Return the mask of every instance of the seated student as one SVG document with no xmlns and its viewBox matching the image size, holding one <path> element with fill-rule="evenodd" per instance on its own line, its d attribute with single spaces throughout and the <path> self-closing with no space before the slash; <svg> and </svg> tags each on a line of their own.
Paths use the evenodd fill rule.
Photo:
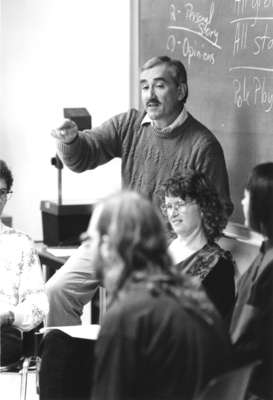
<svg viewBox="0 0 273 400">
<path fill-rule="evenodd" d="M 118 400 L 133 399 L 138 400 L 178 399 L 191 400 L 210 378 L 229 368 L 230 352 L 230 344 L 228 336 L 223 327 L 222 320 L 203 290 L 195 286 L 188 276 L 172 274 L 169 267 L 171 262 L 167 249 L 164 224 L 150 202 L 134 192 L 123 192 L 107 199 L 96 206 L 87 233 L 87 242 L 95 264 L 98 278 L 102 280 L 107 291 L 108 306 L 95 347 L 95 367 L 92 400 Z"/>
<path fill-rule="evenodd" d="M 177 236 L 169 245 L 169 252 L 172 258 L 174 265 L 173 269 L 179 273 L 186 273 L 196 278 L 204 287 L 207 293 L 223 317 L 228 317 L 232 310 L 234 304 L 235 292 L 235 282 L 234 278 L 235 268 L 235 263 L 230 252 L 224 250 L 214 241 L 220 237 L 226 222 L 222 206 L 215 190 L 202 173 L 192 170 L 188 170 L 181 175 L 169 178 L 163 187 L 163 194 L 162 211 L 167 217 L 172 228 Z"/>
<path fill-rule="evenodd" d="M 230 331 L 235 351 L 235 361 L 238 366 L 242 364 L 250 362 L 256 359 L 260 359 L 263 362 L 253 379 L 251 390 L 255 396 L 253 399 L 264 399 L 268 400 L 273 398 L 273 386 L 272 382 L 273 374 L 273 162 L 258 164 L 252 171 L 246 186 L 242 203 L 245 219 L 245 224 L 253 230 L 264 236 L 264 241 L 256 258 L 248 269 L 241 278 L 238 285 L 238 294 L 232 318 Z"/>
<path fill-rule="evenodd" d="M 0 219 L 0 340 L 0 366 L 9 365 L 19 360 L 22 354 L 22 331 L 27 331 L 32 329 L 41 323 L 48 311 L 48 301 L 45 293 L 40 263 L 32 241 L 26 234 L 4 225 Z M 12 174 L 4 161 L 0 160 L 0 217 L 11 193 L 11 189 L 13 182 Z"/>
</svg>

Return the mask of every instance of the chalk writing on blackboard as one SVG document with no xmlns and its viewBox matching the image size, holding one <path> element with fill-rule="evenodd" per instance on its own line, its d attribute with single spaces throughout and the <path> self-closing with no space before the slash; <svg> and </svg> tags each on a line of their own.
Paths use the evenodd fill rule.
<svg viewBox="0 0 273 400">
<path fill-rule="evenodd" d="M 168 29 L 170 33 L 167 40 L 167 50 L 174 52 L 178 46 L 181 51 L 183 56 L 186 57 L 189 65 L 191 64 L 191 59 L 196 58 L 202 60 L 211 64 L 215 64 L 215 52 L 214 48 L 218 49 L 222 48 L 219 42 L 219 31 L 213 27 L 213 22 L 215 11 L 215 6 L 213 1 L 211 4 L 208 13 L 204 15 L 196 9 L 192 3 L 188 2 L 182 5 L 184 7 L 179 8 L 174 4 L 170 4 L 169 11 L 169 18 L 170 22 L 168 26 Z M 175 32 L 182 31 L 186 34 L 181 41 L 177 38 Z M 200 37 L 205 43 L 200 43 L 195 40 L 194 37 Z M 208 51 L 206 45 L 210 46 Z"/>
<path fill-rule="evenodd" d="M 273 52 L 273 16 L 264 16 L 264 11 L 271 8 L 273 15 L 273 0 L 255 0 L 251 1 L 245 0 L 234 0 L 235 7 L 233 11 L 235 19 L 231 19 L 230 23 L 234 28 L 233 53 L 233 65 L 229 66 L 229 71 L 238 74 L 233 78 L 234 98 L 234 105 L 239 108 L 243 106 L 261 106 L 265 112 L 269 112 L 273 110 L 273 99 L 272 76 L 273 70 L 272 66 Z M 246 64 L 241 62 L 247 60 Z"/>
<path fill-rule="evenodd" d="M 207 3 L 207 7 L 193 1 L 170 2 L 169 7 L 169 15 L 167 29 L 166 51 L 185 58 L 189 68 L 193 63 L 198 62 L 205 63 L 208 67 L 220 63 L 224 66 L 225 72 L 232 83 L 233 93 L 233 103 L 236 108 L 247 107 L 257 107 L 267 113 L 273 111 L 273 68 L 272 64 L 273 54 L 273 0 L 232 0 L 228 15 L 222 20 L 220 3 L 212 1 Z M 224 25 L 219 26 L 220 18 Z M 224 38 L 224 33 L 229 36 Z"/>
</svg>

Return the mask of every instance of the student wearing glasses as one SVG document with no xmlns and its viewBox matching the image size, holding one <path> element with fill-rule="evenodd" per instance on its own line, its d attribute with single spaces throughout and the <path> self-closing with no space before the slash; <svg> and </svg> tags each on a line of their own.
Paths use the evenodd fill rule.
<svg viewBox="0 0 273 400">
<path fill-rule="evenodd" d="M 1 220 L 1 216 L 5 206 L 12 193 L 13 176 L 5 162 L 0 159 L 0 366 L 9 365 L 18 361 L 22 354 L 22 332 L 31 330 L 42 322 L 48 311 L 48 301 L 45 293 L 44 286 L 39 259 L 32 241 L 29 236 L 19 231 L 5 225 Z"/>
<path fill-rule="evenodd" d="M 216 191 L 206 178 L 205 175 L 200 172 L 188 170 L 184 174 L 169 178 L 163 186 L 162 194 L 163 192 L 162 212 L 167 218 L 176 236 L 169 246 L 169 252 L 173 261 L 173 269 L 178 272 L 182 273 L 186 273 L 196 278 L 197 281 L 204 286 L 210 298 L 214 303 L 221 315 L 226 319 L 230 314 L 234 303 L 235 293 L 235 283 L 234 279 L 235 267 L 235 263 L 230 252 L 226 251 L 219 246 L 216 241 L 221 235 L 226 223 L 224 212 Z"/>
</svg>

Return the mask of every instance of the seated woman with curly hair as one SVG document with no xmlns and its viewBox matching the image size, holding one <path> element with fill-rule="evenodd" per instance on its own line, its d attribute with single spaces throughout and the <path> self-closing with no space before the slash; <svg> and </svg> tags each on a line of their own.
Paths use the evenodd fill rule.
<svg viewBox="0 0 273 400">
<path fill-rule="evenodd" d="M 163 195 L 162 208 L 162 212 L 167 218 L 177 237 L 169 244 L 169 251 L 174 264 L 173 268 L 177 272 L 190 274 L 202 283 L 209 296 L 222 316 L 227 319 L 230 314 L 234 303 L 235 295 L 235 283 L 234 279 L 235 267 L 235 263 L 230 252 L 226 251 L 219 246 L 216 241 L 221 235 L 227 221 L 225 217 L 224 211 L 215 189 L 202 173 L 190 170 L 181 175 L 169 178 L 163 186 L 162 191 Z"/>
</svg>

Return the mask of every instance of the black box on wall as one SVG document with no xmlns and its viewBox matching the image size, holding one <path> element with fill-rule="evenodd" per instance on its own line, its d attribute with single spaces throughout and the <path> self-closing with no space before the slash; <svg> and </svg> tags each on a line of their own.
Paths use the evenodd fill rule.
<svg viewBox="0 0 273 400">
<path fill-rule="evenodd" d="M 91 129 L 92 123 L 91 116 L 87 110 L 86 108 L 64 108 L 63 111 L 64 113 L 64 117 L 70 119 L 76 123 L 79 130 Z"/>
<path fill-rule="evenodd" d="M 63 246 L 78 245 L 80 235 L 87 229 L 92 212 L 93 206 L 90 204 L 62 204 L 60 205 L 51 201 L 41 201 L 41 205 L 40 207 L 42 214 L 43 242 L 49 246 Z"/>
<path fill-rule="evenodd" d="M 7 215 L 2 215 L 1 218 L 2 222 L 6 225 L 10 227 L 12 227 L 12 217 Z"/>
</svg>

